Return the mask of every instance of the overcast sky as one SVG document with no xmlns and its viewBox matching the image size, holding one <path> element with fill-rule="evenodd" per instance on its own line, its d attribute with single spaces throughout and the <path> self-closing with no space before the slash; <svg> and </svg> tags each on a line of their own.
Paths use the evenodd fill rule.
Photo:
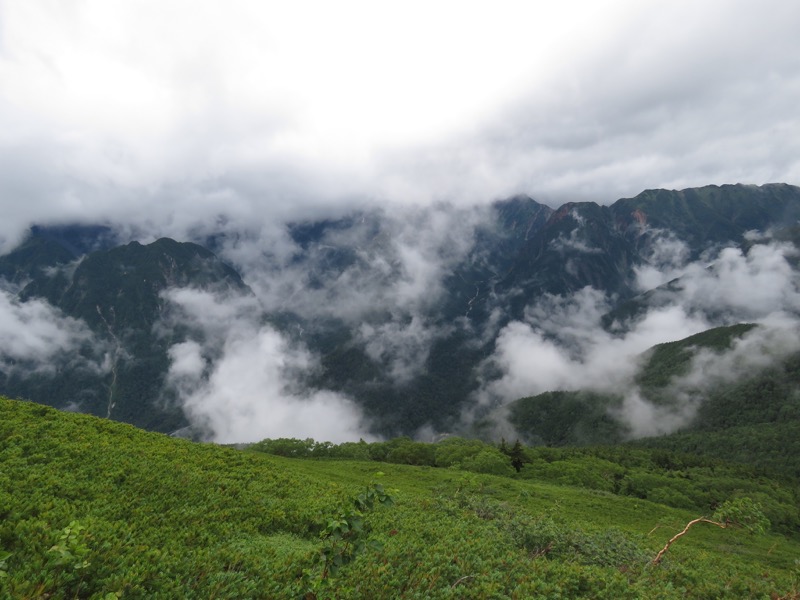
<svg viewBox="0 0 800 600">
<path fill-rule="evenodd" d="M 609 203 L 653 187 L 679 188 L 714 183 L 800 182 L 800 3 L 783 0 L 724 0 L 505 2 L 246 1 L 168 0 L 0 0 L 0 251 L 6 251 L 32 222 L 112 219 L 174 233 L 225 214 L 233 224 L 315 215 L 353 205 L 449 202 L 469 205 L 523 192 L 553 205 L 572 199 Z"/>
</svg>

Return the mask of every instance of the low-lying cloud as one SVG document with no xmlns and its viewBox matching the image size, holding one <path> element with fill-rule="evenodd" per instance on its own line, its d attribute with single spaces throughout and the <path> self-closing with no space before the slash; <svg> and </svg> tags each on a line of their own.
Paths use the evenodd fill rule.
<svg viewBox="0 0 800 600">
<path fill-rule="evenodd" d="M 489 362 L 503 374 L 499 379 L 487 381 L 479 395 L 481 401 L 489 405 L 508 402 L 521 397 L 535 395 L 546 391 L 588 389 L 607 392 L 616 391 L 631 381 L 639 367 L 641 353 L 658 343 L 684 338 L 708 328 L 708 321 L 691 317 L 680 307 L 670 307 L 652 311 L 624 336 L 613 335 L 602 328 L 601 318 L 610 307 L 602 293 L 590 288 L 585 288 L 571 297 L 547 296 L 543 302 L 548 305 L 544 311 L 541 304 L 534 305 L 525 321 L 513 321 L 501 330 L 496 341 L 496 350 Z M 546 310 L 555 310 L 550 319 Z"/>
<path fill-rule="evenodd" d="M 18 301 L 14 294 L 0 288 L 0 339 L 4 340 L 0 346 L 0 370 L 9 375 L 17 369 L 26 376 L 33 374 L 52 375 L 60 368 L 86 368 L 98 373 L 108 371 L 107 356 L 105 361 L 103 347 L 95 338 L 84 322 L 65 315 L 45 301 L 34 299 L 24 302 Z M 99 358 L 90 360 L 79 352 L 84 347 L 90 347 Z"/>
<path fill-rule="evenodd" d="M 520 320 L 505 323 L 502 311 L 510 295 L 486 300 L 490 315 L 477 333 L 467 319 L 445 322 L 440 311 L 449 276 L 473 257 L 477 229 L 492 221 L 488 208 L 465 209 L 441 204 L 349 213 L 327 223 L 324 231 L 305 232 L 292 225 L 255 222 L 239 231 L 239 222 L 222 219 L 192 233 L 196 239 L 215 232 L 218 254 L 238 269 L 252 292 L 222 294 L 194 289 L 172 289 L 163 294 L 168 310 L 160 327 L 164 334 L 183 332 L 169 350 L 168 384 L 191 423 L 216 442 L 253 441 L 267 437 L 308 437 L 340 441 L 369 436 L 370 424 L 352 397 L 319 387 L 320 357 L 311 352 L 308 329 L 344 332 L 393 384 L 404 385 L 423 372 L 432 344 L 460 328 L 473 333 L 476 346 L 494 343 L 493 354 L 480 369 L 483 378 L 475 399 L 481 407 L 493 407 L 546 391 L 583 389 L 616 394 L 624 400 L 614 416 L 626 424 L 634 436 L 668 433 L 689 424 L 712 387 L 733 377 L 757 372 L 798 349 L 797 326 L 800 314 L 800 277 L 790 262 L 797 259 L 797 248 L 758 233 L 749 234 L 747 247 L 714 247 L 692 262 L 687 245 L 668 232 L 651 231 L 647 262 L 635 268 L 638 291 L 652 291 L 648 309 L 608 330 L 602 323 L 617 301 L 588 286 L 568 296 L 542 295 L 529 304 Z M 0 335 L 8 341 L 0 351 L 0 364 L 5 372 L 24 364 L 29 371 L 47 374 L 94 342 L 85 323 L 66 317 L 39 299 L 20 303 L 8 289 L 0 294 Z M 744 322 L 760 323 L 726 353 L 698 352 L 687 374 L 669 383 L 669 404 L 654 403 L 634 383 L 647 349 L 659 343 L 682 339 L 715 326 Z M 595 252 L 578 238 L 576 230 L 555 242 L 565 248 Z M 99 372 L 107 372 L 108 364 L 80 359 Z"/>
<path fill-rule="evenodd" d="M 794 246 L 772 242 L 756 244 L 746 252 L 736 247 L 724 248 L 698 262 L 686 262 L 685 245 L 669 237 L 655 246 L 653 263 L 637 270 L 640 287 L 672 281 L 648 310 L 612 333 L 602 327 L 602 318 L 613 306 L 607 297 L 589 286 L 567 297 L 546 295 L 527 307 L 523 320 L 511 322 L 498 333 L 494 353 L 486 365 L 501 376 L 485 381 L 476 398 L 482 405 L 495 406 L 547 391 L 581 389 L 616 394 L 625 400 L 614 416 L 627 425 L 635 437 L 668 433 L 690 423 L 704 397 L 719 384 L 757 373 L 800 348 L 800 277 L 787 260 L 797 255 Z M 750 321 L 760 325 L 735 343 L 729 352 L 700 351 L 693 359 L 689 373 L 670 382 L 666 394 L 672 399 L 666 406 L 649 401 L 634 382 L 645 358 L 641 353 L 656 344 L 679 340 L 716 326 Z"/>
<path fill-rule="evenodd" d="M 459 209 L 445 203 L 430 207 L 399 207 L 371 212 L 350 212 L 339 216 L 340 220 L 332 220 L 318 239 L 295 241 L 286 227 L 274 226 L 241 232 L 222 242 L 219 254 L 238 269 L 266 309 L 272 311 L 291 311 L 305 318 L 334 318 L 349 323 L 362 321 L 364 314 L 390 312 L 407 315 L 428 311 L 437 304 L 444 292 L 444 278 L 467 254 L 474 245 L 475 229 L 489 219 L 489 208 Z M 295 236 L 313 235 L 300 232 Z"/>
<path fill-rule="evenodd" d="M 393 384 L 403 385 L 422 372 L 433 342 L 453 330 L 439 318 L 439 305 L 446 293 L 443 280 L 466 258 L 474 243 L 476 226 L 487 224 L 487 209 L 459 209 L 445 205 L 350 214 L 329 223 L 325 232 L 307 232 L 289 226 L 247 231 L 221 239 L 220 256 L 238 268 L 253 294 L 223 297 L 195 289 L 173 289 L 163 295 L 170 305 L 169 316 L 160 328 L 186 327 L 191 332 L 188 340 L 171 347 L 168 381 L 191 423 L 205 429 L 214 441 L 249 441 L 266 437 L 297 436 L 338 441 L 368 436 L 368 425 L 354 401 L 341 394 L 309 385 L 320 369 L 319 359 L 306 346 L 306 328 L 342 328 Z M 287 315 L 293 326 L 282 332 L 266 322 L 265 315 Z"/>
<path fill-rule="evenodd" d="M 687 372 L 672 379 L 666 387 L 662 395 L 670 400 L 667 404 L 655 403 L 645 398 L 636 386 L 631 386 L 625 391 L 622 406 L 614 412 L 615 416 L 627 424 L 633 437 L 643 437 L 671 433 L 691 423 L 705 399 L 721 387 L 760 373 L 800 350 L 800 322 L 794 318 L 787 318 L 784 314 L 768 315 L 753 329 L 735 341 L 730 349 L 722 352 L 705 349 L 699 349 L 692 358 Z"/>
<path fill-rule="evenodd" d="M 345 396 L 326 390 L 316 390 L 307 385 L 307 379 L 319 367 L 314 357 L 304 346 L 290 340 L 264 322 L 257 300 L 249 296 L 221 296 L 195 289 L 173 289 L 163 295 L 172 307 L 171 321 L 161 327 L 180 325 L 189 327 L 189 339 L 173 345 L 168 351 L 171 362 L 167 378 L 168 386 L 175 392 L 189 421 L 209 439 L 218 443 L 252 442 L 271 437 L 310 437 L 337 442 L 369 437 L 367 425 L 358 407 Z"/>
<path fill-rule="evenodd" d="M 489 208 L 460 209 L 444 204 L 431 207 L 398 207 L 375 213 L 354 213 L 331 223 L 319 238 L 294 240 L 286 229 L 236 237 L 224 243 L 219 253 L 240 271 L 266 313 L 290 313 L 306 322 L 340 324 L 350 331 L 355 343 L 363 346 L 368 356 L 384 369 L 388 376 L 398 383 L 407 382 L 422 369 L 433 341 L 451 330 L 438 319 L 441 302 L 446 296 L 445 280 L 467 257 L 474 245 L 476 228 L 491 221 Z M 301 238 L 306 234 L 294 232 Z"/>
</svg>

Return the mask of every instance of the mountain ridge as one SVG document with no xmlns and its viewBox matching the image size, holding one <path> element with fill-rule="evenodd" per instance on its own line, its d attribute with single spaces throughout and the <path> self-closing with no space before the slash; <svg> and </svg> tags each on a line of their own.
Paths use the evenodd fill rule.
<svg viewBox="0 0 800 600">
<path fill-rule="evenodd" d="M 674 190 L 652 190 L 605 205 L 588 202 L 570 202 L 554 209 L 523 195 L 494 203 L 468 231 L 471 238 L 454 240 L 465 247 L 454 255 L 448 246 L 434 246 L 427 257 L 440 262 L 435 301 L 395 305 L 390 293 L 413 281 L 424 262 L 404 263 L 418 249 L 396 233 L 402 224 L 381 213 L 356 213 L 341 218 L 288 224 L 285 229 L 294 245 L 284 263 L 267 255 L 261 260 L 269 275 L 260 282 L 289 282 L 295 301 L 278 310 L 266 305 L 252 327 L 271 326 L 290 344 L 306 347 L 319 360 L 301 384 L 353 398 L 381 435 L 412 434 L 426 425 L 442 432 L 455 428 L 472 401 L 495 375 L 487 361 L 498 352 L 499 337 L 511 322 L 529 323 L 531 305 L 549 298 L 569 298 L 589 288 L 608 298 L 605 325 L 635 323 L 656 306 L 647 301 L 654 291 L 638 289 L 638 269 L 660 267 L 654 253 L 664 241 L 682 245 L 688 261 L 728 244 L 746 254 L 755 246 L 747 233 L 757 228 L 791 240 L 800 215 L 800 188 L 786 184 L 751 186 L 738 184 Z M 73 382 L 63 373 L 53 380 L 4 373 L 0 391 L 44 401 L 60 388 L 73 391 L 76 405 L 160 431 L 171 431 L 187 425 L 175 390 L 165 386 L 171 348 L 188 341 L 186 325 L 163 327 L 170 308 L 162 296 L 167 289 L 193 287 L 220 297 L 257 297 L 240 265 L 225 263 L 226 236 L 208 238 L 216 253 L 200 245 L 163 238 L 145 246 L 136 241 L 114 246 L 113 230 L 106 226 L 60 227 L 53 230 L 37 226 L 20 246 L 0 259 L 0 273 L 15 303 L 42 301 L 85 323 L 106 347 L 106 363 L 119 366 L 93 378 Z M 388 290 L 376 296 L 381 303 L 342 318 L 334 306 L 314 305 L 313 298 L 337 300 L 350 281 L 357 295 L 362 284 Z M 208 349 L 202 355 L 210 368 L 220 350 Z M 198 333 L 193 343 L 203 344 L 207 334 Z M 424 213 L 414 224 L 426 225 Z M 119 392 L 119 403 L 108 400 Z"/>
</svg>

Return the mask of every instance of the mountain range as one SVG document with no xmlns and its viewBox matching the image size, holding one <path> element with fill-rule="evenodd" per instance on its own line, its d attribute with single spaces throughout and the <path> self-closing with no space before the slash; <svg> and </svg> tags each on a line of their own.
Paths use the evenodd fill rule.
<svg viewBox="0 0 800 600">
<path fill-rule="evenodd" d="M 264 395 L 278 395 L 286 401 L 271 406 L 272 419 L 294 406 L 352 409 L 361 432 L 385 436 L 458 431 L 487 436 L 502 432 L 549 444 L 659 435 L 713 422 L 715 429 L 742 424 L 744 408 L 724 424 L 725 402 L 718 390 L 684 386 L 676 397 L 692 399 L 681 405 L 672 395 L 677 381 L 697 367 L 698 348 L 714 349 L 718 358 L 757 331 L 792 330 L 800 305 L 795 304 L 800 188 L 786 184 L 710 186 L 679 191 L 649 190 L 606 206 L 580 201 L 553 208 L 521 195 L 476 210 L 444 206 L 398 214 L 379 210 L 280 225 L 278 238 L 265 240 L 246 232 L 222 231 L 182 239 L 125 238 L 113 223 L 33 226 L 23 243 L 0 259 L 5 310 L 16 318 L 15 341 L 26 327 L 34 338 L 48 324 L 37 351 L 8 350 L 0 356 L 0 393 L 123 421 L 152 430 L 231 442 L 236 433 L 221 435 L 228 408 L 256 421 L 258 398 L 243 407 L 235 404 L 253 391 L 242 382 L 260 368 Z M 754 350 L 768 368 L 784 369 L 781 395 L 796 397 L 793 361 L 797 350 L 790 342 L 772 338 Z M 671 372 L 664 344 L 687 338 L 679 369 Z M 799 419 L 794 401 L 785 400 L 767 421 Z M 229 403 L 213 401 L 224 380 L 244 386 Z M 233 357 L 252 359 L 259 351 L 276 357 L 272 363 L 234 363 Z M 661 339 L 652 329 L 667 318 L 677 319 Z M 651 422 L 643 426 L 632 414 L 646 405 Z M 720 346 L 719 328 L 738 325 Z M 751 383 L 762 371 L 742 368 Z M 633 407 L 629 390 L 640 392 Z"/>
</svg>

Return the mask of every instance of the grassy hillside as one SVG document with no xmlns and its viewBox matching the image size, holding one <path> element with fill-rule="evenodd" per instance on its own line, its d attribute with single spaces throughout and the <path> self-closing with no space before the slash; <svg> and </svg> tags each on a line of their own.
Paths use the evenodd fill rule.
<svg viewBox="0 0 800 600">
<path fill-rule="evenodd" d="M 174 439 L 86 415 L 63 413 L 41 405 L 0 399 L 0 598 L 302 598 L 315 589 L 318 597 L 361 598 L 704 598 L 797 597 L 799 541 L 774 534 L 752 537 L 740 531 L 697 527 L 672 547 L 661 565 L 649 564 L 656 552 L 697 513 L 599 491 L 452 470 L 355 461 L 291 459 Z M 318 586 L 324 567 L 314 559 L 334 542 L 319 537 L 373 479 L 379 467 L 395 501 L 393 506 L 378 505 L 365 512 L 363 537 L 380 544 L 365 550 Z"/>
</svg>

